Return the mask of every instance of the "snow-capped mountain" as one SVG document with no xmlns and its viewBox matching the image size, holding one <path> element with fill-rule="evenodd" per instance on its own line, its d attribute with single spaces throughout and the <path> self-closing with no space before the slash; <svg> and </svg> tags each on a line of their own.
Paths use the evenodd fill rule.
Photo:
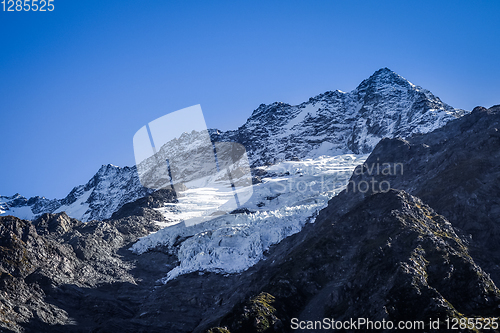
<svg viewBox="0 0 500 333">
<path fill-rule="evenodd" d="M 207 222 L 188 227 L 172 220 L 185 220 L 184 207 L 199 206 L 199 199 L 210 200 L 210 193 L 198 190 L 176 200 L 173 190 L 164 189 L 125 205 L 110 220 L 82 223 L 63 214 L 46 214 L 31 222 L 8 216 L 0 217 L 0 292 L 3 309 L 0 313 L 0 329 L 16 332 L 136 331 L 161 332 L 246 332 L 251 331 L 288 332 L 294 319 L 314 323 L 324 318 L 338 318 L 338 322 L 355 318 L 370 318 L 371 322 L 428 322 L 431 317 L 439 324 L 462 318 L 496 318 L 500 316 L 499 264 L 498 199 L 500 195 L 498 184 L 500 130 L 500 105 L 488 109 L 477 107 L 473 112 L 430 133 L 409 138 L 381 140 L 369 157 L 351 154 L 283 162 L 255 169 L 261 179 L 246 206 Z M 405 164 L 405 174 L 368 171 L 380 161 Z M 95 181 L 105 183 L 116 177 L 116 167 L 105 167 Z M 391 189 L 385 192 L 370 186 L 361 191 L 360 183 L 381 183 L 390 180 Z M 13 205 L 22 204 L 23 198 L 18 195 L 3 199 Z M 347 180 L 359 186 L 339 193 Z M 163 230 L 154 225 L 158 220 L 168 224 Z M 88 188 L 110 189 L 92 182 Z M 126 250 L 131 244 L 135 255 Z"/>
<path fill-rule="evenodd" d="M 33 197 L 28 199 L 19 194 L 10 197 L 4 196 L 0 196 L 0 215 L 13 215 L 23 219 L 31 220 L 44 213 L 56 213 L 64 211 L 70 216 L 85 222 L 93 220 L 102 220 L 108 218 L 124 204 L 133 201 L 146 195 L 153 191 L 143 187 L 140 183 L 135 167 L 126 167 L 122 168 L 110 164 L 108 165 L 103 165 L 93 177 L 84 185 L 77 186 L 63 199 L 56 199 L 50 200 L 43 197 Z"/>
<path fill-rule="evenodd" d="M 31 220 L 36 216 L 45 212 L 49 212 L 53 211 L 61 206 L 60 200 L 53 199 L 52 200 L 37 196 L 28 199 L 18 193 L 11 196 L 0 196 L 0 215 L 12 215 L 24 219 Z"/>
<path fill-rule="evenodd" d="M 415 133 L 426 133 L 443 126 L 449 121 L 464 115 L 467 111 L 456 109 L 444 103 L 429 91 L 413 84 L 386 67 L 377 71 L 352 91 L 347 93 L 339 90 L 326 92 L 310 99 L 306 102 L 293 106 L 279 101 L 269 105 L 261 104 L 252 114 L 245 124 L 236 130 L 226 132 L 212 131 L 213 141 L 231 141 L 243 144 L 247 149 L 252 166 L 256 166 L 295 158 L 303 158 L 350 153 L 361 154 L 370 153 L 382 137 L 407 137 Z"/>
<path fill-rule="evenodd" d="M 347 93 L 339 90 L 326 92 L 295 106 L 279 102 L 268 105 L 261 104 L 241 127 L 236 130 L 223 132 L 216 130 L 209 130 L 212 142 L 236 142 L 245 146 L 252 167 L 273 164 L 286 160 L 314 158 L 324 155 L 333 156 L 344 154 L 365 154 L 371 152 L 377 143 L 384 137 L 407 137 L 417 133 L 428 133 L 469 112 L 460 109 L 456 109 L 446 104 L 427 90 L 415 85 L 386 67 L 377 71 L 352 91 Z M 0 215 L 12 215 L 25 219 L 32 219 L 44 213 L 55 213 L 65 211 L 70 216 L 84 221 L 107 219 L 125 203 L 131 202 L 152 192 L 140 184 L 136 166 L 122 168 L 111 165 L 104 165 L 87 184 L 75 187 L 64 199 L 52 200 L 41 197 L 26 198 L 18 194 L 8 197 L 0 196 Z M 161 150 L 169 156 L 178 154 L 178 147 L 188 145 L 195 149 L 198 138 L 197 132 L 186 133 L 166 144 Z M 193 166 L 185 166 L 186 171 Z"/>
<path fill-rule="evenodd" d="M 451 108 L 427 91 L 412 84 L 386 69 L 381 69 L 351 93 L 335 92 L 322 94 L 296 107 L 278 103 L 259 107 L 241 129 L 224 133 L 211 129 L 212 139 L 245 142 L 253 162 L 252 198 L 230 212 L 219 214 L 222 203 L 235 192 L 238 198 L 244 187 L 221 193 L 211 186 L 190 187 L 190 174 L 218 177 L 194 162 L 181 164 L 169 159 L 187 190 L 179 197 L 171 188 L 153 192 L 141 186 L 136 167 L 102 166 L 87 184 L 75 187 L 65 199 L 25 198 L 18 194 L 0 198 L 0 215 L 17 215 L 32 222 L 8 216 L 0 216 L 0 266 L 2 302 L 7 305 L 0 314 L 0 326 L 14 332 L 43 331 L 119 330 L 186 332 L 247 332 L 247 328 L 265 321 L 272 332 L 285 332 L 294 318 L 313 323 L 323 317 L 345 319 L 367 317 L 379 322 L 423 322 L 433 317 L 440 323 L 463 317 L 497 318 L 500 314 L 499 266 L 498 243 L 498 150 L 500 134 L 500 107 L 476 108 L 471 113 Z M 160 159 L 198 152 L 201 132 L 191 132 L 161 147 Z M 188 218 L 215 216 L 207 222 L 187 226 Z M 404 136 L 429 132 L 406 139 L 384 139 L 367 155 L 382 136 Z M 404 165 L 405 173 L 389 172 L 392 164 Z M 214 153 L 218 161 L 226 161 L 215 145 Z M 203 157 L 213 156 L 210 149 L 197 153 Z M 82 223 L 67 215 L 89 222 Z"/>
</svg>

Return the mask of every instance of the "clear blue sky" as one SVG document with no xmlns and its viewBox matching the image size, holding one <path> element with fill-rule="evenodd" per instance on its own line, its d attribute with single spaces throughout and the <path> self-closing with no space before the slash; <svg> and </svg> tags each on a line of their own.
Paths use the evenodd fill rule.
<svg viewBox="0 0 500 333">
<path fill-rule="evenodd" d="M 500 1 L 230 1 L 90 0 L 82 1 L 54 0 L 55 12 L 0 12 L 0 140 L 1 172 L 0 195 L 11 195 L 18 192 L 27 197 L 37 195 L 62 199 L 74 186 L 86 183 L 102 164 L 134 165 L 132 137 L 141 126 L 167 113 L 196 104 L 201 104 L 208 126 L 223 129 L 233 129 L 241 125 L 259 104 L 280 101 L 297 104 L 327 90 L 350 91 L 379 68 L 388 67 L 411 81 L 428 89 L 452 106 L 467 109 L 480 105 L 488 107 L 500 103 Z"/>
</svg>

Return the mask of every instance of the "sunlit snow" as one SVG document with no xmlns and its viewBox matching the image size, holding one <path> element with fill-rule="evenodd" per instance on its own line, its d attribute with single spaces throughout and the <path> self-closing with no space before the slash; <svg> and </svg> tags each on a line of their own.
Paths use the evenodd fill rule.
<svg viewBox="0 0 500 333">
<path fill-rule="evenodd" d="M 95 188 L 91 188 L 91 189 L 83 193 L 76 201 L 69 205 L 63 205 L 52 213 L 66 212 L 70 216 L 77 219 L 86 221 L 87 216 L 86 214 L 89 208 L 89 204 L 86 202 L 94 189 Z"/>
<path fill-rule="evenodd" d="M 7 209 L 0 209 L 0 214 L 5 215 L 12 215 L 17 217 L 21 219 L 30 220 L 32 220 L 35 215 L 32 211 L 30 206 L 23 206 L 19 207 L 11 207 Z"/>
</svg>

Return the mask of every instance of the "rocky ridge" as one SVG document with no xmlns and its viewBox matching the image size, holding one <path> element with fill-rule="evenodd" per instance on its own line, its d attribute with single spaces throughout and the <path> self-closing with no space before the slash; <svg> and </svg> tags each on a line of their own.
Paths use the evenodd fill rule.
<svg viewBox="0 0 500 333">
<path fill-rule="evenodd" d="M 438 128 L 450 121 L 464 115 L 467 111 L 456 109 L 444 103 L 429 91 L 413 84 L 404 78 L 387 68 L 382 68 L 360 84 L 356 89 L 347 93 L 339 90 L 326 92 L 295 106 L 280 102 L 276 102 L 269 105 L 261 104 L 241 127 L 236 130 L 226 132 L 212 131 L 212 141 L 223 141 L 238 142 L 246 147 L 252 166 L 257 166 L 282 160 L 348 153 L 363 154 L 371 152 L 380 139 L 384 137 L 407 137 L 416 133 L 426 133 Z"/>
<path fill-rule="evenodd" d="M 32 222 L 10 216 L 0 217 L 0 331 L 5 332 L 67 332 L 68 330 L 85 331 L 87 326 L 101 325 L 106 330 L 112 330 L 112 326 L 135 313 L 137 307 L 136 300 L 130 301 L 131 296 L 142 297 L 153 287 L 156 280 L 149 275 L 151 271 L 157 274 L 165 274 L 166 267 L 155 262 L 160 257 L 169 257 L 160 253 L 150 254 L 142 258 L 142 262 L 138 264 L 133 255 L 125 248 L 142 236 L 158 230 L 158 226 L 149 218 L 157 212 L 150 207 L 152 202 L 174 202 L 175 198 L 171 191 L 163 191 L 138 200 L 131 214 L 126 214 L 127 208 L 123 208 L 113 220 L 82 223 L 67 216 L 64 212 L 55 214 L 44 214 Z M 146 283 L 138 284 L 146 279 Z"/>
<path fill-rule="evenodd" d="M 359 318 L 368 318 L 373 321 L 392 321 L 395 325 L 400 321 L 424 321 L 426 331 L 434 331 L 429 326 L 429 319 L 440 320 L 442 330 L 446 319 L 481 316 L 494 317 L 500 313 L 500 292 L 492 280 L 474 261 L 467 249 L 467 245 L 458 235 L 450 223 L 417 198 L 402 191 L 391 190 L 387 193 L 379 193 L 368 197 L 346 214 L 335 217 L 323 211 L 308 231 L 291 237 L 278 246 L 268 260 L 273 263 L 263 263 L 257 270 L 248 294 L 236 305 L 214 322 L 207 321 L 203 330 L 213 325 L 234 332 L 259 332 L 259 316 L 251 317 L 244 311 L 245 303 L 257 295 L 270 295 L 274 301 L 269 305 L 267 332 L 290 332 L 293 318 L 305 322 L 333 318 L 340 321 L 348 321 Z"/>
<path fill-rule="evenodd" d="M 351 184 L 358 184 L 363 181 L 380 183 L 384 181 L 389 182 L 392 188 L 402 189 L 430 204 L 436 211 L 445 216 L 455 227 L 459 229 L 470 244 L 470 250 L 476 259 L 492 276 L 496 283 L 500 283 L 499 257 L 500 253 L 500 231 L 498 221 L 498 212 L 500 212 L 500 166 L 498 162 L 500 158 L 500 106 L 496 105 L 488 109 L 481 107 L 475 108 L 471 114 L 447 125 L 431 133 L 406 139 L 383 139 L 362 166 L 357 168 Z M 402 165 L 403 172 L 392 172 L 388 174 L 374 170 L 370 173 L 368 169 L 385 163 Z M 349 200 L 353 204 L 362 200 L 373 192 L 371 188 L 367 193 L 354 192 Z"/>
<path fill-rule="evenodd" d="M 85 222 L 93 220 L 101 220 L 110 218 L 112 214 L 125 204 L 152 193 L 153 191 L 142 186 L 136 171 L 136 167 L 126 167 L 122 168 L 110 164 L 108 165 L 103 165 L 98 171 L 85 185 L 81 185 L 74 187 L 70 193 L 63 199 L 54 199 L 50 200 L 46 198 L 37 196 L 28 199 L 19 194 L 11 196 L 0 196 L 0 215 L 13 215 L 25 219 L 31 220 L 35 219 L 44 213 L 54 213 L 65 212 L 70 216 Z"/>
</svg>

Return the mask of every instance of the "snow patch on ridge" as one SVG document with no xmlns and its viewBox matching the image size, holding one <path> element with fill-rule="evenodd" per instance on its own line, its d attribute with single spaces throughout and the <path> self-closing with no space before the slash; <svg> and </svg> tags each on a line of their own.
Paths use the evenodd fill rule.
<svg viewBox="0 0 500 333">
<path fill-rule="evenodd" d="M 21 219 L 28 220 L 32 220 L 35 215 L 29 206 L 24 206 L 20 207 L 12 207 L 6 210 L 0 210 L 0 214 L 9 215 L 15 216 Z"/>
<path fill-rule="evenodd" d="M 94 189 L 95 188 L 91 188 L 83 193 L 76 201 L 71 204 L 61 206 L 52 213 L 66 212 L 68 216 L 81 220 L 86 221 L 88 215 L 88 211 L 90 206 L 87 201 L 91 194 Z"/>
<path fill-rule="evenodd" d="M 21 219 L 30 220 L 35 216 L 30 206 L 26 206 L 25 203 L 28 200 L 19 194 L 16 194 L 10 197 L 6 196 L 0 196 L 0 215 L 4 216 L 9 215 L 15 216 Z"/>
</svg>

